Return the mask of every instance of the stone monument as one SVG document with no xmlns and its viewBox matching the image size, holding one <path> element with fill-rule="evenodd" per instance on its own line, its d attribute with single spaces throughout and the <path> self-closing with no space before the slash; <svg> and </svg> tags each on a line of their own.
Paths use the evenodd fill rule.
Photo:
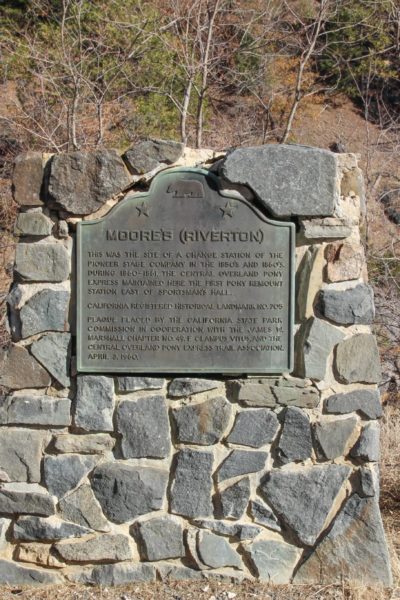
<svg viewBox="0 0 400 600">
<path fill-rule="evenodd" d="M 346 581 L 391 585 L 390 563 L 378 504 L 379 421 L 382 412 L 377 386 L 381 377 L 376 339 L 370 332 L 375 310 L 360 237 L 365 202 L 362 178 L 355 156 L 295 145 L 273 145 L 237 149 L 225 155 L 202 152 L 198 158 L 179 144 L 149 140 L 120 157 L 115 151 L 72 152 L 50 157 L 33 151 L 17 158 L 12 186 L 19 207 L 14 281 L 8 299 L 12 342 L 0 356 L 0 383 L 4 392 L 0 407 L 0 583 L 13 585 L 76 582 L 109 585 L 160 579 L 202 579 L 217 576 L 234 580 L 255 579 L 277 583 L 328 584 Z"/>
</svg>

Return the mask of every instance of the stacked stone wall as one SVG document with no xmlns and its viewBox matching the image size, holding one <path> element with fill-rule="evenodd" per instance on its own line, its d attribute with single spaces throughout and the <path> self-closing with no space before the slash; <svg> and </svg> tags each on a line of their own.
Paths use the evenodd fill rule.
<svg viewBox="0 0 400 600">
<path fill-rule="evenodd" d="M 211 577 L 252 578 L 279 583 L 335 583 L 344 580 L 390 585 L 391 577 L 389 560 L 379 509 L 379 422 L 381 407 L 377 385 L 381 378 L 376 340 L 370 331 L 374 316 L 373 292 L 368 285 L 364 253 L 360 235 L 365 198 L 356 157 L 296 146 L 269 146 L 239 149 L 224 157 L 202 151 L 198 156 L 171 142 L 145 142 L 120 157 L 115 151 L 78 152 L 51 157 L 34 152 L 19 156 L 14 170 L 14 198 L 21 208 L 16 224 L 17 244 L 14 282 L 9 295 L 9 324 L 13 342 L 0 356 L 0 383 L 4 391 L 0 406 L 0 582 L 11 584 L 59 583 L 69 581 L 108 585 L 168 578 L 191 579 Z M 295 367 L 293 373 L 272 377 L 186 377 L 76 374 L 75 366 L 75 228 L 77 221 L 102 216 L 131 189 L 142 189 L 160 168 L 173 164 L 196 165 L 196 160 L 221 175 L 227 189 L 236 189 L 280 219 L 292 219 L 297 225 L 297 247 Z"/>
</svg>

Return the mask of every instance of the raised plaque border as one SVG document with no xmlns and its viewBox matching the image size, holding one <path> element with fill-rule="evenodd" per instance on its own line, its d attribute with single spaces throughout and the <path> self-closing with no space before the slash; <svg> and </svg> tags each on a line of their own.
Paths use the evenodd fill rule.
<svg viewBox="0 0 400 600">
<path fill-rule="evenodd" d="M 295 266 L 296 228 L 294 223 L 287 221 L 278 221 L 270 218 L 257 207 L 246 199 L 236 190 L 224 190 L 221 186 L 221 179 L 214 173 L 204 169 L 189 167 L 177 167 L 163 170 L 154 176 L 147 191 L 131 194 L 127 191 L 127 196 L 110 209 L 108 213 L 101 218 L 85 221 L 80 221 L 77 225 L 77 249 L 76 258 L 77 262 L 76 301 L 76 332 L 77 338 L 76 351 L 77 355 L 76 368 L 78 373 L 99 373 L 108 374 L 121 373 L 129 375 L 154 374 L 167 376 L 182 375 L 206 375 L 211 374 L 216 375 L 243 376 L 247 375 L 258 376 L 290 373 L 294 367 L 294 347 L 295 287 Z M 289 274 L 289 299 L 290 297 L 288 334 L 289 344 L 289 365 L 287 370 L 283 371 L 268 367 L 264 371 L 248 369 L 244 371 L 234 368 L 181 369 L 172 370 L 167 365 L 164 369 L 144 368 L 127 370 L 126 367 L 115 367 L 111 370 L 106 370 L 103 366 L 95 367 L 82 365 L 80 361 L 81 357 L 80 349 L 82 324 L 82 313 L 79 309 L 82 302 L 82 267 L 80 259 L 82 252 L 82 228 L 87 227 L 100 222 L 119 209 L 124 203 L 129 202 L 134 206 L 142 202 L 152 196 L 156 180 L 174 173 L 196 173 L 212 179 L 217 188 L 218 192 L 221 196 L 241 202 L 254 212 L 258 218 L 270 225 L 289 228 L 289 245 L 290 249 Z"/>
</svg>

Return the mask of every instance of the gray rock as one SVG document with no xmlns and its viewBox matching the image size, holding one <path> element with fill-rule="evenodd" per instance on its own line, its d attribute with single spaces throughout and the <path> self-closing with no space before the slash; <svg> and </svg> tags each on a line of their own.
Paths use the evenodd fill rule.
<svg viewBox="0 0 400 600">
<path fill-rule="evenodd" d="M 51 162 L 49 181 L 48 185 L 49 199 L 50 204 L 74 214 L 85 215 L 95 212 L 109 199 L 129 186 L 130 180 L 128 173 L 122 160 L 115 151 L 102 149 L 89 152 L 75 151 L 54 156 Z"/>
<path fill-rule="evenodd" d="M 132 551 L 129 544 L 129 538 L 121 534 L 110 534 L 104 533 L 88 539 L 71 542 L 64 540 L 54 545 L 54 548 L 64 561 L 69 563 L 84 562 L 101 562 L 105 561 L 112 562 L 122 561 L 132 559 Z"/>
<path fill-rule="evenodd" d="M 60 500 L 59 504 L 60 514 L 64 519 L 93 530 L 106 532 L 110 530 L 108 522 L 104 516 L 91 488 L 89 485 L 83 485 Z"/>
<path fill-rule="evenodd" d="M 327 421 L 320 421 L 315 423 L 313 429 L 317 447 L 318 448 L 320 457 L 330 460 L 345 455 L 346 447 L 349 440 L 352 435 L 357 424 L 356 416 L 345 419 L 338 419 Z"/>
<path fill-rule="evenodd" d="M 309 387 L 302 389 L 294 387 L 280 387 L 278 386 L 272 389 L 279 405 L 286 406 L 294 406 L 302 408 L 314 408 L 319 405 L 320 397 L 319 391 L 313 387 Z"/>
<path fill-rule="evenodd" d="M 267 581 L 276 584 L 286 584 L 290 583 L 296 565 L 301 555 L 302 550 L 279 540 L 273 539 L 267 540 L 257 540 L 248 545 L 243 546 L 251 561 L 258 577 L 262 581 Z"/>
<path fill-rule="evenodd" d="M 71 340 L 71 335 L 67 333 L 57 333 L 53 332 L 44 335 L 38 340 L 33 343 L 31 347 L 31 352 L 37 359 L 63 387 L 69 387 L 70 383 Z"/>
<path fill-rule="evenodd" d="M 168 140 L 150 139 L 137 144 L 125 152 L 122 157 L 127 165 L 132 174 L 139 175 L 147 173 L 158 167 L 161 163 L 170 165 L 177 161 L 182 156 L 184 149 L 184 144 L 177 142 Z"/>
<path fill-rule="evenodd" d="M 12 586 L 18 585 L 30 585 L 28 586 L 43 585 L 62 584 L 63 580 L 61 574 L 46 570 L 40 570 L 36 568 L 29 568 L 23 567 L 11 561 L 0 559 L 0 584 Z"/>
<path fill-rule="evenodd" d="M 363 586 L 379 584 L 390 587 L 392 583 L 392 576 L 390 566 L 390 559 L 387 547 L 378 504 L 376 498 L 361 498 L 355 493 L 348 501 L 343 509 L 335 520 L 332 528 L 309 557 L 300 567 L 295 576 L 294 583 L 299 584 L 332 584 L 346 581 L 357 582 Z"/>
<path fill-rule="evenodd" d="M 51 378 L 48 372 L 31 355 L 26 348 L 12 344 L 11 346 L 6 349 L 0 350 L 0 386 L 14 390 L 28 388 L 40 388 L 49 386 L 51 383 Z"/>
<path fill-rule="evenodd" d="M 199 580 L 204 579 L 204 575 L 202 571 L 199 571 L 192 568 L 186 567 L 182 565 L 173 563 L 165 563 L 156 566 L 159 576 L 162 581 L 170 580 L 174 581 Z"/>
<path fill-rule="evenodd" d="M 250 482 L 248 477 L 246 477 L 219 493 L 222 514 L 224 518 L 240 519 L 245 511 L 247 507 L 250 497 Z"/>
<path fill-rule="evenodd" d="M 97 462 L 97 457 L 89 456 L 83 456 L 71 454 L 69 455 L 46 456 L 44 460 L 44 477 L 46 486 L 51 494 L 61 498 L 68 492 L 75 488 L 80 482 L 93 469 Z"/>
<path fill-rule="evenodd" d="M 68 222 L 64 220 L 59 220 L 57 226 L 58 224 L 57 229 L 58 237 L 62 239 L 67 239 L 69 236 L 69 229 Z"/>
<path fill-rule="evenodd" d="M 176 519 L 166 516 L 138 523 L 137 527 L 140 544 L 140 550 L 143 560 L 152 561 L 183 557 L 185 556 L 185 549 L 183 543 L 183 532 L 181 523 Z"/>
<path fill-rule="evenodd" d="M 139 467 L 121 462 L 110 462 L 99 465 L 95 470 L 92 477 L 92 488 L 107 518 L 116 523 L 123 523 L 134 519 L 139 516 L 162 508 L 169 476 L 168 471 L 161 468 Z"/>
<path fill-rule="evenodd" d="M 17 156 L 14 163 L 13 180 L 13 186 L 14 198 L 17 204 L 21 206 L 38 206 L 43 205 L 41 190 L 43 181 L 43 164 L 42 153 L 38 152 L 26 152 Z"/>
<path fill-rule="evenodd" d="M 4 518 L 0 518 L 0 550 L 1 552 L 7 548 L 8 542 L 6 536 L 11 524 L 11 520 L 9 519 Z"/>
<path fill-rule="evenodd" d="M 187 397 L 198 393 L 214 389 L 220 386 L 222 382 L 220 381 L 206 379 L 186 378 L 179 378 L 173 380 L 169 386 L 168 393 L 172 398 Z"/>
<path fill-rule="evenodd" d="M 262 482 L 260 488 L 269 503 L 287 527 L 293 531 L 302 544 L 312 546 L 317 539 L 333 506 L 334 501 L 351 471 L 350 467 L 342 465 L 327 464 L 307 467 L 293 471 L 281 470 L 269 472 Z"/>
<path fill-rule="evenodd" d="M 362 429 L 358 440 L 351 450 L 350 455 L 354 458 L 364 461 L 374 462 L 379 461 L 380 449 L 380 428 L 378 422 L 368 422 Z"/>
<path fill-rule="evenodd" d="M 75 538 L 87 535 L 90 531 L 88 528 L 63 521 L 54 516 L 47 518 L 31 516 L 20 517 L 14 525 L 13 532 L 13 539 L 20 541 L 56 541 L 68 538 Z"/>
<path fill-rule="evenodd" d="M 374 297 L 372 288 L 365 284 L 360 284 L 355 287 L 343 291 L 333 290 L 327 288 L 321 291 L 318 299 L 317 308 L 324 317 L 342 325 L 359 324 L 369 324 L 373 323 L 375 314 L 374 305 Z"/>
<path fill-rule="evenodd" d="M 358 472 L 359 478 L 359 495 L 363 497 L 369 497 L 376 496 L 379 498 L 380 493 L 379 470 L 378 465 L 372 465 L 370 466 L 366 466 L 360 467 Z"/>
<path fill-rule="evenodd" d="M 36 425 L 57 427 L 64 426 L 69 426 L 71 422 L 70 409 L 71 403 L 68 398 L 59 398 L 48 396 L 37 396 L 29 395 L 20 396 L 13 395 L 7 397 L 4 403 L 0 408 L 0 423 L 9 425 L 20 424 Z"/>
<path fill-rule="evenodd" d="M 133 392 L 143 390 L 152 390 L 159 389 L 163 388 L 166 380 L 162 378 L 142 377 L 126 376 L 121 376 L 117 378 L 117 386 L 118 392 Z"/>
<path fill-rule="evenodd" d="M 311 245 L 305 252 L 296 271 L 295 280 L 295 287 L 296 291 L 295 298 L 295 323 L 301 323 L 312 314 L 312 309 L 310 305 L 319 289 L 321 285 L 321 276 L 315 275 L 321 273 L 324 263 L 321 248 L 317 245 Z"/>
<path fill-rule="evenodd" d="M 222 437 L 229 423 L 231 411 L 231 404 L 222 396 L 218 396 L 201 403 L 184 406 L 184 407 L 172 410 L 172 416 L 176 429 L 177 441 L 180 443 L 189 443 L 203 445 L 209 445 L 217 443 Z"/>
<path fill-rule="evenodd" d="M 36 294 L 25 303 L 20 312 L 21 328 L 22 339 L 45 331 L 55 331 L 64 332 L 69 331 L 68 314 L 70 294 L 65 290 L 55 290 L 45 289 Z"/>
<path fill-rule="evenodd" d="M 151 565 L 136 563 L 128 563 L 98 565 L 92 568 L 88 568 L 78 571 L 73 571 L 67 574 L 67 579 L 76 583 L 97 585 L 98 586 L 110 586 L 125 585 L 130 583 L 145 582 L 151 582 L 156 580 L 156 569 Z"/>
<path fill-rule="evenodd" d="M 268 407 L 272 408 L 276 406 L 276 399 L 272 391 L 272 386 L 275 384 L 275 380 L 267 379 L 265 380 L 260 380 L 257 382 L 245 382 L 247 381 L 238 382 L 238 401 L 243 403 L 246 406 Z"/>
<path fill-rule="evenodd" d="M 253 525 L 245 523 L 237 523 L 227 522 L 220 520 L 200 520 L 193 521 L 196 526 L 208 529 L 218 534 L 222 535 L 242 541 L 245 540 L 253 540 L 262 530 L 262 529 Z"/>
<path fill-rule="evenodd" d="M 70 272 L 70 257 L 66 248 L 60 243 L 44 243 L 38 242 L 33 244 L 27 243 L 20 243 L 16 245 L 15 265 L 14 269 L 21 279 L 25 281 L 60 282 L 68 279 Z"/>
<path fill-rule="evenodd" d="M 320 319 L 311 317 L 300 333 L 296 344 L 297 362 L 297 368 L 303 377 L 307 377 L 316 380 L 323 380 L 325 376 L 327 364 L 327 360 L 335 345 L 339 343 L 344 337 L 344 333 L 332 325 Z"/>
<path fill-rule="evenodd" d="M 200 530 L 197 534 L 197 551 L 202 562 L 209 567 L 214 568 L 230 567 L 242 568 L 242 562 L 240 557 L 237 553 L 230 545 L 228 541 L 222 537 L 210 532 Z"/>
<path fill-rule="evenodd" d="M 19 213 L 15 226 L 14 232 L 18 236 L 35 236 L 42 237 L 51 235 L 54 224 L 46 215 L 40 212 L 28 212 L 26 213 Z"/>
<path fill-rule="evenodd" d="M 281 530 L 278 520 L 270 508 L 266 505 L 258 500 L 252 500 L 250 503 L 250 514 L 253 518 L 254 522 L 262 525 L 274 531 L 280 532 Z"/>
<path fill-rule="evenodd" d="M 369 419 L 376 419 L 382 417 L 382 407 L 380 401 L 380 395 L 378 390 L 360 389 L 346 393 L 331 395 L 325 402 L 325 409 L 327 413 L 336 414 L 345 414 L 356 411 Z"/>
<path fill-rule="evenodd" d="M 122 436 L 121 446 L 123 458 L 143 458 L 147 457 L 158 458 L 166 458 L 169 454 L 171 445 L 170 442 L 169 423 L 166 402 L 163 396 L 149 396 L 133 401 L 123 401 L 119 403 L 116 413 L 117 421 L 117 430 Z"/>
<path fill-rule="evenodd" d="M 310 423 L 309 419 L 302 409 L 295 407 L 290 407 L 285 409 L 284 414 L 284 420 L 282 432 L 278 443 L 277 452 L 282 463 L 285 464 L 295 461 L 301 461 L 311 457 L 312 451 L 312 441 Z"/>
<path fill-rule="evenodd" d="M 77 377 L 77 391 L 75 401 L 75 425 L 80 428 L 87 431 L 113 431 L 114 389 L 114 383 L 111 377 L 91 375 L 81 375 Z"/>
<path fill-rule="evenodd" d="M 222 165 L 222 175 L 231 182 L 249 186 L 256 194 L 264 207 L 277 216 L 329 216 L 333 215 L 336 196 L 337 160 L 335 155 L 328 151 L 299 145 L 277 144 L 269 144 L 264 146 L 245 148 L 239 148 L 228 154 Z"/>
<path fill-rule="evenodd" d="M 49 494 L 47 490 L 35 483 L 31 484 L 23 483 L 4 483 L 0 489 L 0 513 L 11 514 L 30 514 L 44 516 L 49 516 L 55 514 L 55 506 L 53 498 Z"/>
<path fill-rule="evenodd" d="M 379 383 L 382 376 L 379 357 L 379 353 L 375 336 L 371 334 L 357 334 L 341 342 L 337 347 L 335 365 L 337 370 L 338 376 L 342 382 L 347 383 L 363 382 L 364 383 Z"/>
<path fill-rule="evenodd" d="M 95 434 L 79 435 L 63 433 L 55 436 L 53 443 L 54 450 L 61 453 L 97 454 L 106 454 L 111 451 L 115 443 L 115 439 L 109 435 L 100 433 Z"/>
<path fill-rule="evenodd" d="M 279 422 L 275 413 L 270 410 L 261 408 L 261 409 L 243 411 L 237 414 L 234 426 L 226 441 L 229 443 L 238 444 L 258 448 L 263 445 L 272 442 L 279 428 Z"/>
<path fill-rule="evenodd" d="M 345 219 L 330 217 L 319 219 L 302 220 L 300 223 L 300 231 L 303 237 L 310 242 L 311 241 L 323 241 L 331 239 L 340 239 L 348 237 L 351 234 L 352 230 Z"/>
<path fill-rule="evenodd" d="M 221 481 L 238 476 L 260 471 L 265 468 L 266 461 L 269 453 L 257 451 L 233 450 L 222 464 L 217 474 L 217 480 Z"/>
<path fill-rule="evenodd" d="M 34 483 L 40 482 L 41 478 L 40 466 L 43 451 L 45 446 L 48 441 L 48 435 L 46 432 L 20 428 L 16 429 L 8 429 L 2 428 L 0 438 L 0 468 L 4 470 L 8 475 L 10 480 L 15 481 Z"/>
<path fill-rule="evenodd" d="M 204 452 L 187 449 L 182 449 L 177 454 L 175 458 L 175 476 L 171 487 L 170 500 L 170 508 L 171 512 L 191 518 L 196 518 L 211 516 L 213 511 L 211 500 L 212 481 L 211 477 L 213 468 L 213 454 L 209 452 Z"/>
</svg>

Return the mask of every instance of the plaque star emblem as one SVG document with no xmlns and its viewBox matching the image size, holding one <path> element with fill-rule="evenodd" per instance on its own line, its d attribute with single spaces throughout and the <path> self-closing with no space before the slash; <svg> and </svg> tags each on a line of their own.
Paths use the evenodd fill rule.
<svg viewBox="0 0 400 600">
<path fill-rule="evenodd" d="M 233 214 L 236 209 L 236 206 L 230 203 L 232 202 L 228 201 L 227 201 L 225 206 L 223 207 L 219 207 L 219 208 L 223 214 L 223 218 L 227 217 L 225 216 L 233 217 Z"/>
<path fill-rule="evenodd" d="M 144 201 L 139 205 L 135 207 L 138 212 L 138 216 L 143 216 L 141 215 L 148 217 L 149 215 L 148 208 Z"/>
</svg>

